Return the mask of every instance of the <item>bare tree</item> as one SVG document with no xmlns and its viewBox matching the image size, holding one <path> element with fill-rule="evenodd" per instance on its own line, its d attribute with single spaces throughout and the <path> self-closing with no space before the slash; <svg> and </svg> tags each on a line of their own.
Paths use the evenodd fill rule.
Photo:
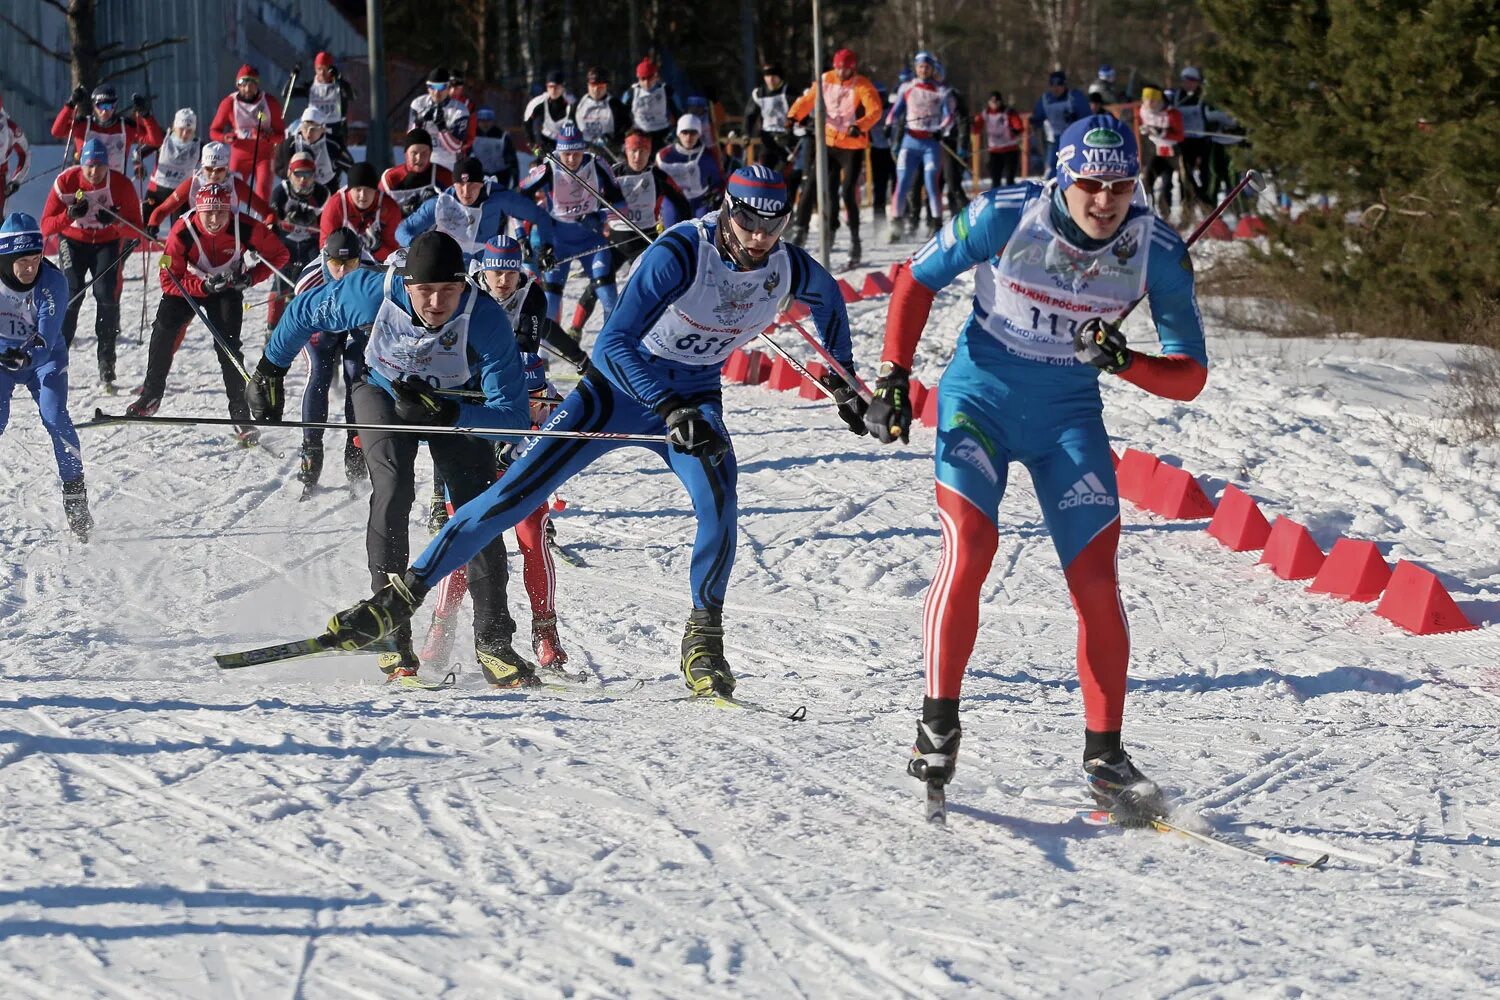
<svg viewBox="0 0 1500 1000">
<path fill-rule="evenodd" d="M 41 41 L 7 15 L 0 13 L 0 20 L 41 52 L 70 65 L 73 86 L 91 86 L 141 70 L 167 56 L 147 57 L 147 53 L 171 45 L 185 43 L 186 37 L 169 37 L 131 47 L 115 40 L 99 45 L 96 33 L 96 0 L 38 0 L 62 13 L 68 19 L 69 51 L 63 52 L 52 48 Z M 111 64 L 139 60 L 132 64 L 110 69 Z"/>
<path fill-rule="evenodd" d="M 1053 69 L 1065 68 L 1072 58 L 1080 29 L 1089 21 L 1090 0 L 1029 0 L 1029 5 L 1034 19 L 1043 32 L 1050 61 Z"/>
</svg>

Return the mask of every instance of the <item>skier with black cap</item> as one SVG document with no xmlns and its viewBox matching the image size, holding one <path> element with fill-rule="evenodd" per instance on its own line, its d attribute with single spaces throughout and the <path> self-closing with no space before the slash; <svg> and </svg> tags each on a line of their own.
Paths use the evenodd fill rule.
<svg viewBox="0 0 1500 1000">
<path fill-rule="evenodd" d="M 353 390 L 355 416 L 360 423 L 376 425 L 529 427 L 529 410 L 517 343 L 503 308 L 466 280 L 465 260 L 457 242 L 445 233 L 428 231 L 411 242 L 403 269 L 359 270 L 294 300 L 275 330 L 245 392 L 256 420 L 280 421 L 284 406 L 283 380 L 298 351 L 320 330 L 371 327 L 364 355 L 369 371 Z M 408 522 L 415 495 L 414 464 L 422 435 L 364 430 L 361 437 L 373 489 L 367 533 L 367 554 L 373 590 L 378 591 L 406 566 L 409 552 Z M 498 533 L 466 563 L 473 602 L 476 654 L 485 677 L 496 686 L 513 686 L 533 675 L 533 668 L 511 648 L 516 625 L 506 605 L 506 554 Z M 427 445 L 456 505 L 483 493 L 494 481 L 497 465 L 492 441 L 462 435 L 434 434 Z M 390 632 L 396 649 L 381 655 L 380 666 L 389 677 L 413 676 L 419 666 L 408 620 Z M 462 402 L 441 392 L 470 386 L 483 392 L 483 403 Z"/>
<path fill-rule="evenodd" d="M 379 182 L 379 189 L 398 203 L 403 217 L 408 216 L 426 201 L 434 197 L 452 184 L 452 171 L 433 162 L 433 148 L 431 135 L 423 128 L 414 128 L 407 133 L 403 140 L 404 150 L 403 162 L 384 171 Z"/>
<path fill-rule="evenodd" d="M 444 232 L 456 239 L 467 258 L 479 252 L 487 241 L 499 235 L 506 235 L 511 218 L 528 221 L 537 227 L 543 243 L 553 243 L 553 219 L 535 201 L 503 188 L 486 178 L 482 162 L 470 155 L 455 167 L 453 184 L 436 198 L 423 204 L 399 225 L 396 236 L 399 245 L 408 246 L 419 233 L 434 229 Z"/>
<path fill-rule="evenodd" d="M 362 246 L 377 262 L 383 262 L 397 248 L 396 233 L 401 221 L 401 211 L 396 201 L 380 189 L 375 168 L 367 162 L 360 162 L 351 167 L 345 188 L 335 193 L 324 203 L 320 218 L 320 244 L 339 228 L 351 228 L 359 238 Z"/>
<path fill-rule="evenodd" d="M 427 76 L 426 92 L 413 100 L 410 105 L 408 129 L 422 128 L 427 131 L 433 142 L 432 161 L 451 170 L 458 158 L 468 152 L 474 139 L 476 126 L 467 103 L 454 97 L 451 74 L 446 67 L 437 67 Z"/>
</svg>

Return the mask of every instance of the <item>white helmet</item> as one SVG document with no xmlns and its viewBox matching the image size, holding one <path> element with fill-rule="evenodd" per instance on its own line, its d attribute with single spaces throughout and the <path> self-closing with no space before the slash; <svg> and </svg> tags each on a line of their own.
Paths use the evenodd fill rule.
<svg viewBox="0 0 1500 1000">
<path fill-rule="evenodd" d="M 225 169 L 229 168 L 231 152 L 227 144 L 220 142 L 211 142 L 203 146 L 201 156 L 201 164 L 202 168 Z"/>
<path fill-rule="evenodd" d="M 676 132 L 679 133 L 690 131 L 701 133 L 704 131 L 703 122 L 698 116 L 691 114 L 683 114 L 678 120 L 676 126 Z"/>
<path fill-rule="evenodd" d="M 197 125 L 197 117 L 195 111 L 190 108 L 181 108 L 175 114 L 173 121 L 173 128 L 184 128 L 191 129 L 196 131 Z"/>
<path fill-rule="evenodd" d="M 317 108 L 312 106 L 308 106 L 300 117 L 300 122 L 308 122 L 322 126 L 326 124 L 326 120 L 324 114 Z"/>
</svg>

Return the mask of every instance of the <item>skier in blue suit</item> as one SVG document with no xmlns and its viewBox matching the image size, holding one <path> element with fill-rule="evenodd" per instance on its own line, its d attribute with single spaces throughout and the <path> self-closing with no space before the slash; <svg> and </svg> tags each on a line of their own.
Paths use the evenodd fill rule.
<svg viewBox="0 0 1500 1000">
<path fill-rule="evenodd" d="M 8 424 L 12 394 L 17 385 L 24 385 L 37 403 L 43 425 L 50 436 L 62 484 L 64 508 L 71 530 L 85 542 L 94 526 L 87 501 L 79 439 L 67 409 L 68 381 L 68 349 L 63 332 L 63 320 L 70 294 L 65 274 L 43 257 L 43 237 L 35 217 L 18 212 L 10 214 L 0 226 L 0 435 Z"/>
<path fill-rule="evenodd" d="M 724 656 L 722 610 L 735 551 L 737 507 L 735 455 L 722 417 L 721 369 L 733 350 L 752 339 L 776 317 L 788 297 L 808 304 L 825 348 L 852 372 L 849 320 L 835 280 L 806 251 L 779 241 L 790 211 L 782 175 L 759 164 L 734 173 L 717 215 L 675 225 L 647 249 L 594 345 L 593 368 L 544 426 L 553 430 L 662 434 L 663 442 L 644 446 L 664 459 L 688 490 L 698 521 L 691 568 L 692 606 L 682 645 L 681 670 L 694 695 L 731 695 L 736 681 Z M 402 577 L 395 574 L 376 596 L 336 615 L 328 626 L 334 639 L 352 649 L 378 641 L 410 617 L 433 585 L 529 514 L 564 481 L 622 442 L 548 438 L 528 441 L 502 479 L 482 496 L 461 508 Z M 853 432 L 864 435 L 863 402 L 836 374 L 822 380 L 834 395 L 839 415 Z"/>
</svg>

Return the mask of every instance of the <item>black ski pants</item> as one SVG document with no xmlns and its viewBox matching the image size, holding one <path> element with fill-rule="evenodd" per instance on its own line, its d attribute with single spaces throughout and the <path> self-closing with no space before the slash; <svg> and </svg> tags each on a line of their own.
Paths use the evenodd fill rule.
<svg viewBox="0 0 1500 1000">
<path fill-rule="evenodd" d="M 245 377 L 242 373 L 243 361 L 241 334 L 243 315 L 243 297 L 240 291 L 228 290 L 194 300 L 225 343 L 233 352 L 232 357 L 210 337 L 209 347 L 218 356 L 230 418 L 247 424 L 251 422 L 244 396 Z M 176 352 L 184 340 L 187 330 L 197 317 L 189 301 L 180 295 L 164 294 L 159 303 L 150 340 L 147 371 L 142 390 L 142 397 L 162 397 Z"/>
<path fill-rule="evenodd" d="M 69 303 L 64 314 L 63 329 L 65 341 L 70 347 L 74 339 L 83 297 L 77 294 L 87 283 L 90 276 L 98 276 L 92 286 L 91 292 L 96 304 L 95 331 L 100 375 L 113 382 L 116 362 L 116 345 L 120 327 L 120 297 L 124 279 L 123 265 L 112 266 L 123 250 L 122 240 L 92 243 L 59 237 L 59 264 L 68 281 Z"/>
</svg>

